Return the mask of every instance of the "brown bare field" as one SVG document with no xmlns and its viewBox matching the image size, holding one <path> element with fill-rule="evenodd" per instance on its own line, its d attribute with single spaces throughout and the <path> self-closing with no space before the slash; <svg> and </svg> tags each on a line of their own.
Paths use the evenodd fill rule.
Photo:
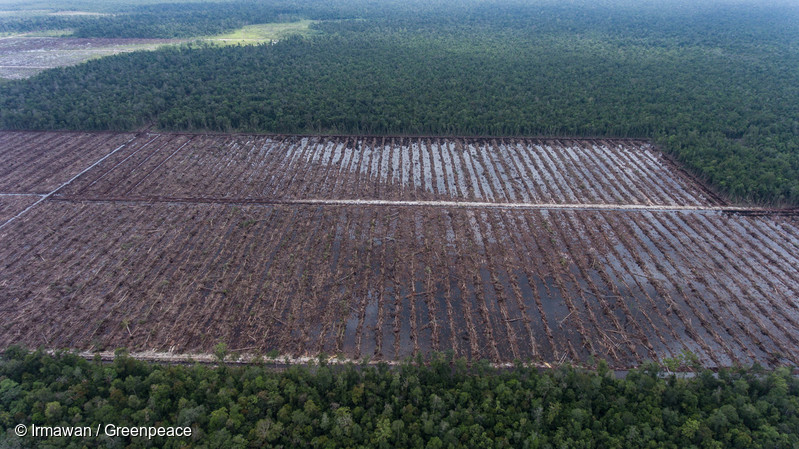
<svg viewBox="0 0 799 449">
<path fill-rule="evenodd" d="M 134 134 L 113 133 L 7 132 L 0 132 L 0 193 L 27 193 L 44 194 L 49 193 L 110 152 L 124 145 L 133 138 Z"/>
<path fill-rule="evenodd" d="M 0 39 L 0 78 L 21 79 L 30 77 L 46 69 L 51 68 L 73 65 L 98 57 L 139 50 L 153 50 L 163 45 L 178 42 L 177 40 L 160 39 L 83 38 L 12 36 Z"/>
<path fill-rule="evenodd" d="M 22 194 L 4 195 L 0 194 L 0 225 L 12 217 L 16 215 L 37 201 L 41 197 L 38 195 L 26 195 Z"/>
<path fill-rule="evenodd" d="M 165 197 L 244 200 L 311 199 L 448 200 L 510 203 L 563 204 L 718 205 L 723 203 L 701 185 L 681 175 L 671 163 L 645 141 L 506 139 L 444 139 L 438 138 L 247 136 L 172 134 L 155 134 L 141 137 L 63 191 L 64 195 L 97 198 L 152 198 Z"/>
<path fill-rule="evenodd" d="M 63 184 L 41 189 L 52 195 L 14 220 L 0 225 L 0 346 L 16 343 L 52 348 L 152 350 L 207 353 L 221 340 L 234 350 L 292 355 L 338 354 L 355 359 L 393 360 L 450 349 L 460 356 L 506 362 L 516 359 L 550 363 L 606 358 L 617 369 L 692 351 L 709 367 L 739 364 L 796 365 L 799 359 L 799 220 L 793 215 L 754 211 L 727 212 L 725 203 L 665 159 L 646 142 L 602 140 L 375 138 L 168 134 L 110 135 L 60 134 L 61 159 L 70 160 L 65 141 L 81 139 L 104 149 L 70 146 L 85 166 L 62 175 L 41 138 L 55 133 L 0 133 L 0 156 L 6 164 L 11 143 L 22 148 L 29 139 L 44 162 L 19 165 L 21 171 L 45 174 L 47 166 Z M 13 170 L 0 176 L 0 185 L 17 185 L 6 177 L 27 177 Z"/>
</svg>

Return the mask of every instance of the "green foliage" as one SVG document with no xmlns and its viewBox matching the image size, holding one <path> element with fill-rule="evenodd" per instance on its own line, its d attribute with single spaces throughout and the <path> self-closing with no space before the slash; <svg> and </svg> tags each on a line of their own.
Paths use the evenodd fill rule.
<svg viewBox="0 0 799 449">
<path fill-rule="evenodd" d="M 688 5 L 672 3 L 616 6 L 600 3 L 437 2 L 397 3 L 289 1 L 256 7 L 246 2 L 223 3 L 224 7 L 204 5 L 142 6 L 118 16 L 102 17 L 76 30 L 77 36 L 167 36 L 213 34 L 211 28 L 239 27 L 248 20 L 269 21 L 297 17 L 326 21 L 312 25 L 322 36 L 287 38 L 274 45 L 217 48 L 201 45 L 114 56 L 77 66 L 46 71 L 32 79 L 0 85 L 0 127 L 16 129 L 97 129 L 128 130 L 155 123 L 162 129 L 295 133 L 594 136 L 649 137 L 733 200 L 799 205 L 799 72 L 794 61 L 799 60 L 799 7 L 792 5 Z"/>
<path fill-rule="evenodd" d="M 214 347 L 214 354 L 219 362 L 224 362 L 224 361 L 228 354 L 228 348 L 227 344 L 223 342 L 218 342 Z"/>
<path fill-rule="evenodd" d="M 697 447 L 788 448 L 799 446 L 799 379 L 783 368 L 765 374 L 750 370 L 699 371 L 692 379 L 662 375 L 655 365 L 647 365 L 618 380 L 606 370 L 587 372 L 568 367 L 545 371 L 522 367 L 497 370 L 484 365 L 471 367 L 437 355 L 429 365 L 377 366 L 293 366 L 283 371 L 261 366 L 220 367 L 159 365 L 138 362 L 120 350 L 113 363 L 90 362 L 67 352 L 54 356 L 11 347 L 0 357 L 0 446 L 93 447 L 141 447 L 142 441 L 128 438 L 97 440 L 54 438 L 37 440 L 15 437 L 12 428 L 19 423 L 58 426 L 112 423 L 121 426 L 191 426 L 192 438 L 155 438 L 146 444 L 155 447 L 410 447 L 433 448 L 456 447 L 575 447 L 596 448 L 657 447 L 670 448 Z"/>
</svg>

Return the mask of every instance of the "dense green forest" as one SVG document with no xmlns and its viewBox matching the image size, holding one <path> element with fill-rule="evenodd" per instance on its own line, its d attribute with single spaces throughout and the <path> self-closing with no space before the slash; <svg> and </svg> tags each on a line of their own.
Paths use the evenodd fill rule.
<svg viewBox="0 0 799 449">
<path fill-rule="evenodd" d="M 601 362 L 596 372 L 565 367 L 544 371 L 523 367 L 502 371 L 480 363 L 472 366 L 440 356 L 429 364 L 330 366 L 324 364 L 278 370 L 265 365 L 233 366 L 167 366 L 139 362 L 120 353 L 113 363 L 90 362 L 71 354 L 49 355 L 10 347 L 0 359 L 0 446 L 7 447 L 182 447 L 215 448 L 277 447 L 554 448 L 796 448 L 799 442 L 799 379 L 784 368 L 766 373 L 753 369 L 724 370 L 717 374 L 702 370 L 690 379 L 663 374 L 652 364 L 630 372 L 619 380 Z M 51 438 L 15 437 L 14 428 L 17 424 L 47 426 L 187 426 L 193 429 L 191 438 Z"/>
<path fill-rule="evenodd" d="M 360 4 L 288 1 L 257 9 L 246 19 L 247 3 L 172 7 L 135 6 L 132 13 L 99 18 L 75 30 L 78 36 L 108 36 L 205 34 L 207 30 L 237 26 L 247 20 L 290 20 L 296 17 L 316 19 L 317 36 L 284 40 L 275 45 L 219 48 L 197 45 L 104 58 L 75 67 L 49 70 L 31 79 L 0 85 L 0 127 L 14 129 L 134 129 L 155 124 L 160 129 L 296 133 L 325 133 L 614 136 L 651 138 L 735 201 L 799 205 L 799 6 L 751 3 L 679 6 L 675 3 L 634 5 L 559 3 L 480 2 L 411 4 L 364 2 Z"/>
</svg>

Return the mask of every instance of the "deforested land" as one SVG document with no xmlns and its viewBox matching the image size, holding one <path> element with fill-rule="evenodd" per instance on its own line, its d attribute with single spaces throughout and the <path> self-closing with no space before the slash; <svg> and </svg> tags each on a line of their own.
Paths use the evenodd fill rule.
<svg viewBox="0 0 799 449">
<path fill-rule="evenodd" d="M 331 354 L 346 358 L 394 361 L 448 351 L 466 359 L 510 363 L 517 360 L 546 365 L 607 360 L 611 367 L 622 369 L 692 353 L 707 367 L 759 364 L 765 366 L 796 365 L 799 318 L 799 229 L 795 211 L 729 205 L 645 140 L 261 135 L 249 134 L 4 132 L 0 134 L 0 185 L 2 260 L 0 342 L 34 347 L 198 353 L 210 353 L 221 342 L 240 352 L 298 357 Z"/>
</svg>

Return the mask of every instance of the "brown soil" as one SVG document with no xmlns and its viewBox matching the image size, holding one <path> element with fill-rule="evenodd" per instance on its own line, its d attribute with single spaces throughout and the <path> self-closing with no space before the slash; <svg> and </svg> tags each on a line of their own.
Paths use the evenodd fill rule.
<svg viewBox="0 0 799 449">
<path fill-rule="evenodd" d="M 709 367 L 756 362 L 767 366 L 799 364 L 799 268 L 799 218 L 765 213 L 758 216 L 715 212 L 720 203 L 707 195 L 703 186 L 667 170 L 671 167 L 643 142 L 519 139 L 345 138 L 163 134 L 103 134 L 6 132 L 0 140 L 0 223 L 41 197 L 11 193 L 56 193 L 0 229 L 0 347 L 11 344 L 92 350 L 124 346 L 136 351 L 209 352 L 218 341 L 249 353 L 277 352 L 297 357 L 328 353 L 355 359 L 395 360 L 452 349 L 456 355 L 502 363 L 518 359 L 551 364 L 602 358 L 621 369 L 691 350 Z M 568 205 L 574 200 L 595 204 L 696 206 L 700 209 L 683 211 L 488 208 L 474 202 L 551 202 Z M 279 204 L 294 199 L 368 199 L 434 202 L 418 204 Z M 70 183 L 70 179 L 116 149 L 114 153 Z M 455 208 L 434 201 L 467 201 Z"/>
</svg>

